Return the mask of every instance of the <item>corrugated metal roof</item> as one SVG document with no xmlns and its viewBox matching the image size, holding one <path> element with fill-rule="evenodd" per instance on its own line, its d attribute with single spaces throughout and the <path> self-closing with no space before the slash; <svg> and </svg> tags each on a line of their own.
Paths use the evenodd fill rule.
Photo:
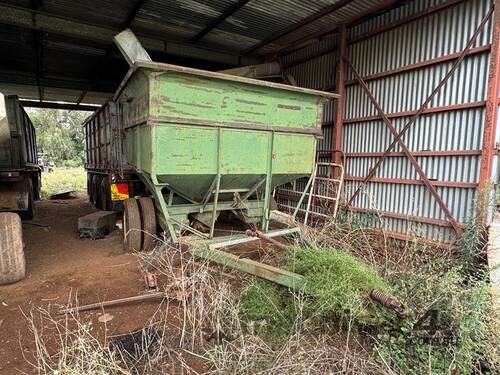
<svg viewBox="0 0 500 375">
<path fill-rule="evenodd" d="M 85 85 L 81 84 L 82 96 L 89 87 L 98 92 L 107 84 L 98 82 L 104 77 L 118 85 L 119 81 L 116 77 L 124 74 L 126 67 L 116 56 L 117 51 L 112 40 L 112 35 L 127 26 L 131 27 L 145 43 L 157 61 L 217 70 L 241 64 L 249 64 L 249 56 L 254 63 L 265 55 L 279 50 L 297 40 L 368 12 L 381 4 L 388 4 L 387 0 L 312 0 L 308 1 L 282 0 L 248 0 L 137 0 L 131 1 L 109 0 L 45 0 L 38 2 L 27 0 L 0 0 L 0 48 L 4 54 L 0 57 L 0 76 L 5 84 L 18 84 L 19 79 L 25 82 L 38 74 L 44 83 L 56 85 L 61 89 L 74 89 L 84 79 Z M 297 28 L 302 21 L 331 8 L 336 4 L 345 4 L 335 10 Z M 5 72 L 15 70 L 15 76 L 9 78 Z M 58 76 L 59 81 L 49 80 L 51 76 Z M 60 80 L 61 76 L 71 82 L 67 84 Z M 37 85 L 37 79 L 32 78 L 31 85 Z M 35 50 L 39 50 L 39 58 L 35 57 Z M 201 31 L 204 35 L 194 41 Z M 26 94 L 39 91 L 25 90 Z M 38 8 L 32 9 L 38 3 Z"/>
</svg>

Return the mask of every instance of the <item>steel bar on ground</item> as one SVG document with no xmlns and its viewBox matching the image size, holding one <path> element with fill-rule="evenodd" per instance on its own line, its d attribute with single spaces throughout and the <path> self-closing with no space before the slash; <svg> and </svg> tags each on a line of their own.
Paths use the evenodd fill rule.
<svg viewBox="0 0 500 375">
<path fill-rule="evenodd" d="M 248 230 L 244 233 L 250 237 L 256 237 L 260 239 L 262 239 L 270 243 L 283 250 L 286 250 L 288 247 L 285 245 L 276 240 L 271 237 L 266 236 L 265 234 L 260 231 L 256 231 Z"/>
<path fill-rule="evenodd" d="M 471 38 L 467 43 L 459 58 L 457 59 L 452 67 L 423 103 L 415 115 L 409 120 L 389 146 L 384 153 L 384 154 L 371 169 L 363 181 L 348 201 L 347 206 L 351 205 L 354 200 L 363 188 L 366 183 L 371 179 L 385 158 L 399 141 L 406 131 L 414 124 L 417 119 L 424 111 L 436 95 L 448 81 L 462 63 L 467 53 L 473 45 L 478 36 L 480 35 L 494 11 L 494 4 L 483 19 Z M 350 60 L 346 62 L 350 64 Z"/>
<path fill-rule="evenodd" d="M 209 249 L 217 249 L 245 243 L 255 241 L 259 239 L 255 237 L 239 236 L 228 236 L 226 237 L 220 237 L 204 242 L 209 244 Z M 300 232 L 299 231 L 299 228 L 289 228 L 285 229 L 274 230 L 266 233 L 266 236 L 271 237 L 276 237 L 288 235 Z"/>
<path fill-rule="evenodd" d="M 416 159 L 411 153 L 406 144 L 401 138 L 391 122 L 378 102 L 371 92 L 370 90 L 348 58 L 344 58 L 354 74 L 356 78 L 383 120 L 390 132 L 397 140 L 397 142 L 421 179 L 444 213 L 447 219 L 460 237 L 463 233 L 462 229 L 458 224 L 455 218 L 439 194 L 430 182 L 427 176 Z"/>
<path fill-rule="evenodd" d="M 163 292 L 158 292 L 154 293 L 122 298 L 114 300 L 100 302 L 61 310 L 58 314 L 65 314 L 69 313 L 86 311 L 98 309 L 105 307 L 109 307 L 135 302 L 139 302 L 151 300 L 164 299 L 168 298 L 173 299 L 173 297 L 170 297 L 167 293 Z"/>
</svg>

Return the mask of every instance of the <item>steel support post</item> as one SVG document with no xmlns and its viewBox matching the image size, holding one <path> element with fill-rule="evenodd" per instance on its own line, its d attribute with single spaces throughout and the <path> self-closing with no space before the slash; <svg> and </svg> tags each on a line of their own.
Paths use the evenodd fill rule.
<svg viewBox="0 0 500 375">
<path fill-rule="evenodd" d="M 217 140 L 217 172 L 215 189 L 214 194 L 214 200 L 212 214 L 210 229 L 210 233 L 209 237 L 212 238 L 214 237 L 215 224 L 217 217 L 217 207 L 219 195 L 221 176 L 221 129 L 222 128 L 218 127 Z"/>
<path fill-rule="evenodd" d="M 484 131 L 483 129 L 483 142 L 480 166 L 479 184 L 478 189 L 483 189 L 488 183 L 492 176 L 492 172 L 494 153 L 495 134 L 497 123 L 499 100 L 500 76 L 500 10 L 495 8 L 493 20 L 493 31 L 490 58 L 487 97 L 486 105 Z"/>
<path fill-rule="evenodd" d="M 269 137 L 269 145 L 270 151 L 266 176 L 264 198 L 264 202 L 262 224 L 261 228 L 265 232 L 267 232 L 269 228 L 270 214 L 270 201 L 272 193 L 272 181 L 273 165 L 273 161 L 275 157 L 274 150 L 274 142 L 275 134 L 273 130 Z"/>
<path fill-rule="evenodd" d="M 342 150 L 343 124 L 344 111 L 345 81 L 345 59 L 347 56 L 347 28 L 345 24 L 340 26 L 340 44 L 339 57 L 337 65 L 337 92 L 339 95 L 336 105 L 335 123 L 333 139 L 332 150 Z M 334 153 L 334 163 L 339 164 L 341 163 L 341 153 Z M 333 178 L 338 178 L 338 169 L 333 167 Z"/>
</svg>

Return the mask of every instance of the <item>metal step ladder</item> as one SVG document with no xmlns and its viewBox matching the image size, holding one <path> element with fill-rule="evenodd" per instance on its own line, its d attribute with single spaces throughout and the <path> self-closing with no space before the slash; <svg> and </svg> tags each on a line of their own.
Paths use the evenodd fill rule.
<svg viewBox="0 0 500 375">
<path fill-rule="evenodd" d="M 309 216 L 318 216 L 327 219 L 335 219 L 337 214 L 341 195 L 344 178 L 344 167 L 342 164 L 327 162 L 317 162 L 308 195 L 308 200 L 305 211 L 304 225 L 308 223 Z"/>
</svg>

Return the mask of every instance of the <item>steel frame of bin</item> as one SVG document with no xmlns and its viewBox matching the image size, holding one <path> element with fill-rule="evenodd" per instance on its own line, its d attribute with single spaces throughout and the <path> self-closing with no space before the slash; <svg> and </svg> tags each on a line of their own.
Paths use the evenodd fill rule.
<svg viewBox="0 0 500 375">
<path fill-rule="evenodd" d="M 158 202 L 160 211 L 163 216 L 159 216 L 160 226 L 169 233 L 174 243 L 178 242 L 178 237 L 173 224 L 194 234 L 206 239 L 213 238 L 217 213 L 217 211 L 256 208 L 263 209 L 262 223 L 261 227 L 263 231 L 267 232 L 269 228 L 270 214 L 270 200 L 272 193 L 272 156 L 274 149 L 274 131 L 271 131 L 270 142 L 270 153 L 267 171 L 266 175 L 262 178 L 251 188 L 243 196 L 239 205 L 235 205 L 234 201 L 227 202 L 219 202 L 220 186 L 221 175 L 220 170 L 220 126 L 218 129 L 218 172 L 205 196 L 204 202 L 196 202 L 185 196 L 181 193 L 173 190 L 167 183 L 160 183 L 154 174 L 151 176 L 145 173 L 139 173 L 139 177 L 153 194 L 156 202 Z M 181 222 L 176 220 L 170 215 L 171 211 L 175 211 L 176 213 L 189 214 L 196 212 L 212 211 L 212 216 L 209 235 L 201 232 Z M 258 189 L 265 182 L 264 200 L 248 200 Z M 172 202 L 174 193 L 191 202 L 190 204 L 174 205 Z M 162 191 L 166 186 L 170 190 L 168 202 L 165 200 L 165 196 Z M 313 172 L 310 176 L 308 182 L 308 187 L 315 175 L 315 167 L 313 166 Z M 300 199 L 302 202 L 307 194 L 307 189 L 305 189 Z M 212 194 L 213 190 L 214 202 L 207 202 Z M 244 203 L 246 207 L 241 207 Z"/>
</svg>

